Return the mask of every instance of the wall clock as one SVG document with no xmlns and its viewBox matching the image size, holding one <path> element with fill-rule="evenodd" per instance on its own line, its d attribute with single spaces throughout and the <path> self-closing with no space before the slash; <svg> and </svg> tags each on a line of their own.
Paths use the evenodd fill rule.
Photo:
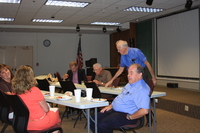
<svg viewBox="0 0 200 133">
<path fill-rule="evenodd" d="M 46 39 L 43 41 L 43 44 L 45 47 L 49 47 L 51 44 L 50 40 Z"/>
</svg>

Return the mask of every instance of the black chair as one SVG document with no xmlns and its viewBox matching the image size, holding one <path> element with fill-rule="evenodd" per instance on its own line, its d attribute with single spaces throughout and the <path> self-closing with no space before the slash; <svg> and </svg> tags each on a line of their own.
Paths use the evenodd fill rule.
<svg viewBox="0 0 200 133">
<path fill-rule="evenodd" d="M 101 93 L 98 87 L 95 82 L 85 82 L 85 86 L 88 88 L 93 88 L 93 90 L 92 97 L 95 98 L 101 98 Z M 81 118 L 82 113 L 83 115 L 82 110 L 78 115 L 78 116 L 74 124 L 74 129 L 75 127 L 77 122 L 79 118 Z M 87 124 L 88 123 L 86 123 L 85 128 Z"/>
<path fill-rule="evenodd" d="M 60 84 L 62 89 L 61 89 L 64 94 L 66 91 L 71 91 L 73 94 L 74 96 L 74 89 L 76 89 L 76 88 L 73 82 L 71 81 L 59 81 Z M 71 108 L 66 106 L 66 108 L 61 118 L 61 122 L 65 115 L 65 113 L 68 119 L 69 113 L 68 113 L 70 109 L 71 111 Z"/>
<path fill-rule="evenodd" d="M 5 123 L 0 133 L 4 133 L 4 132 L 8 126 L 8 125 L 12 125 L 12 122 L 9 118 L 10 106 L 9 102 L 6 97 L 2 91 L 0 91 L 0 120 L 4 123 Z"/>
<path fill-rule="evenodd" d="M 29 130 L 28 132 L 27 127 L 29 119 L 29 111 L 27 107 L 22 100 L 18 95 L 7 95 L 6 93 L 6 97 L 7 97 L 14 112 L 14 118 L 13 116 L 12 126 L 15 132 L 18 133 L 50 133 L 58 130 L 62 133 L 62 129 L 60 125 L 56 125 L 47 129 L 43 130 Z"/>
<path fill-rule="evenodd" d="M 85 86 L 88 88 L 93 88 L 93 90 L 92 97 L 95 98 L 101 98 L 101 93 L 98 87 L 95 82 L 85 82 Z"/>
<path fill-rule="evenodd" d="M 50 86 L 49 82 L 45 79 L 36 79 L 38 84 L 38 88 L 41 90 L 49 91 L 49 86 Z"/>
<path fill-rule="evenodd" d="M 143 127 L 144 123 L 144 116 L 142 117 L 137 119 L 137 120 L 136 124 L 127 125 L 121 126 L 117 129 L 119 129 L 124 133 L 126 133 L 125 129 L 126 130 L 130 130 L 134 131 L 132 132 L 135 133 L 137 132 L 133 129 L 135 129 Z"/>
<path fill-rule="evenodd" d="M 65 93 L 67 91 L 71 91 L 73 94 L 74 96 L 74 91 L 76 88 L 76 87 L 72 81 L 59 81 L 60 84 L 62 88 L 63 93 Z M 71 111 L 71 115 L 73 112 L 73 108 L 69 107 L 66 106 L 66 108 L 61 118 L 61 121 L 64 117 L 66 113 L 67 119 L 69 115 L 69 111 Z M 76 124 L 78 119 L 82 120 L 81 119 L 81 117 L 82 111 L 78 110 L 76 110 L 80 113 L 78 113 L 78 117 L 75 118 L 76 120 L 74 124 L 74 128 Z M 84 95 L 82 94 L 81 94 L 82 96 Z M 82 91 L 81 93 L 83 93 Z"/>
<path fill-rule="evenodd" d="M 120 82 L 120 78 L 119 77 L 117 78 L 113 81 L 113 86 L 116 87 L 118 86 Z"/>
<path fill-rule="evenodd" d="M 71 81 L 59 81 L 60 84 L 63 92 L 64 93 L 67 91 L 71 91 L 73 94 L 74 96 L 74 89 L 76 89 L 76 88 L 73 82 Z"/>
<path fill-rule="evenodd" d="M 60 81 L 62 80 L 61 76 L 59 72 L 56 72 L 56 74 L 59 82 Z"/>
</svg>

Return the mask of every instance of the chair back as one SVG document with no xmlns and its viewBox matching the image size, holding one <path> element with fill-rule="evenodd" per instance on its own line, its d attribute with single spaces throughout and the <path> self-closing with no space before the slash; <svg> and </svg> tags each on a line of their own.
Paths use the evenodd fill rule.
<svg viewBox="0 0 200 133">
<path fill-rule="evenodd" d="M 0 119 L 1 121 L 6 123 L 11 124 L 11 123 L 13 121 L 9 120 L 10 104 L 4 93 L 5 92 L 0 91 Z"/>
<path fill-rule="evenodd" d="M 27 128 L 29 117 L 29 111 L 27 107 L 22 100 L 18 95 L 7 95 L 6 93 L 6 96 L 9 101 L 12 108 L 14 112 L 13 122 L 12 124 L 13 128 L 16 133 L 29 133 L 27 132 Z"/>
<path fill-rule="evenodd" d="M 50 86 L 49 82 L 45 79 L 36 79 L 38 84 L 38 88 L 41 90 L 49 91 L 49 86 Z"/>
<path fill-rule="evenodd" d="M 121 78 L 116 78 L 113 82 L 113 86 L 116 87 L 119 85 L 120 79 Z"/>
<path fill-rule="evenodd" d="M 93 90 L 92 97 L 95 98 L 101 98 L 101 93 L 98 87 L 95 82 L 85 82 L 85 86 L 88 88 L 93 88 Z"/>
<path fill-rule="evenodd" d="M 59 82 L 60 81 L 62 80 L 61 76 L 59 72 L 56 72 L 56 74 Z"/>
<path fill-rule="evenodd" d="M 57 76 L 56 72 L 55 74 L 54 72 L 54 78 L 58 77 Z"/>
<path fill-rule="evenodd" d="M 92 76 L 86 76 L 87 80 L 88 81 L 92 81 Z"/>
<path fill-rule="evenodd" d="M 74 96 L 74 89 L 76 89 L 76 88 L 73 82 L 71 81 L 59 81 L 60 84 L 62 88 L 64 94 L 66 91 L 71 91 L 73 94 Z"/>
<path fill-rule="evenodd" d="M 150 96 L 152 94 L 155 86 L 154 85 L 152 79 L 149 79 L 149 80 L 148 84 L 151 90 L 150 91 Z"/>
</svg>

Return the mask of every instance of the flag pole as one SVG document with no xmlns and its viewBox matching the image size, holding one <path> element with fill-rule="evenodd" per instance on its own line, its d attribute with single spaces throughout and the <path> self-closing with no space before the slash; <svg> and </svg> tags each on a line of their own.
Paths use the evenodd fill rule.
<svg viewBox="0 0 200 133">
<path fill-rule="evenodd" d="M 76 63 L 77 61 L 78 68 L 82 68 L 83 66 L 83 60 L 81 46 L 81 38 L 82 34 L 79 34 L 79 40 L 77 52 Z"/>
</svg>

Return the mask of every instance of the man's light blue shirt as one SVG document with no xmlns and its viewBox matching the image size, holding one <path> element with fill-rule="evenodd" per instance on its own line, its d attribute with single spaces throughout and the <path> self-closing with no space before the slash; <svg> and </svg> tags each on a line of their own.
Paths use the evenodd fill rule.
<svg viewBox="0 0 200 133">
<path fill-rule="evenodd" d="M 140 80 L 135 83 L 131 84 L 128 83 L 124 88 L 123 87 L 122 93 L 117 96 L 112 103 L 112 106 L 115 111 L 123 112 L 125 113 L 132 114 L 136 112 L 140 109 L 149 109 L 150 97 L 150 89 L 148 85 L 147 85 L 143 79 Z"/>
<path fill-rule="evenodd" d="M 147 66 L 143 63 L 148 59 L 146 57 L 140 49 L 136 48 L 130 48 L 129 46 L 128 52 L 129 53 L 125 55 L 121 55 L 120 63 L 120 67 L 127 67 L 127 70 L 130 66 L 131 65 L 135 63 L 140 64 L 143 68 Z"/>
</svg>

